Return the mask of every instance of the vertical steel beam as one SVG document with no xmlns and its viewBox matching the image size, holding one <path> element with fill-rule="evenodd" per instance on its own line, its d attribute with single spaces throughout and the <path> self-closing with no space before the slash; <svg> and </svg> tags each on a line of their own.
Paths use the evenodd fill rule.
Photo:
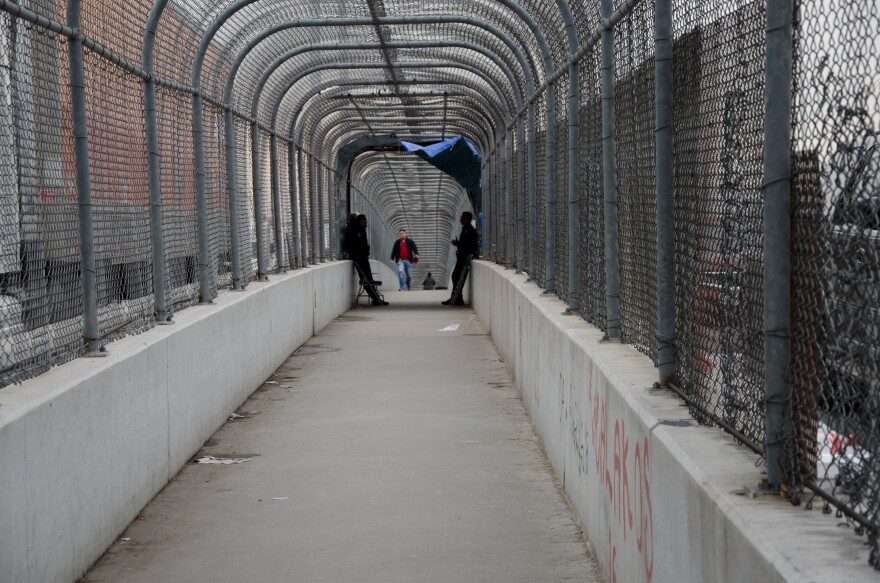
<svg viewBox="0 0 880 583">
<path fill-rule="evenodd" d="M 295 148 L 297 151 L 296 160 L 298 197 L 300 212 L 300 229 L 301 235 L 300 242 L 303 268 L 314 262 L 309 254 L 310 250 L 309 246 L 310 242 L 309 231 L 307 227 L 311 211 L 312 209 L 306 210 L 306 198 L 302 168 L 304 154 L 301 148 Z"/>
<path fill-rule="evenodd" d="M 255 119 L 250 122 L 251 130 L 251 147 L 253 200 L 255 215 L 256 241 L 257 251 L 257 281 L 268 281 L 265 252 L 265 234 L 264 230 L 265 220 L 263 206 L 262 186 L 260 176 L 259 148 L 260 144 L 259 129 Z"/>
<path fill-rule="evenodd" d="M 515 251 L 514 200 L 517 191 L 513 166 L 514 156 L 513 158 L 514 136 L 513 130 L 510 130 L 506 136 L 505 161 L 507 171 L 505 177 L 504 186 L 506 226 L 505 230 L 506 244 L 506 261 L 505 263 L 507 267 L 515 267 L 516 263 Z"/>
<path fill-rule="evenodd" d="M 790 375 L 791 349 L 790 345 L 791 323 L 790 303 L 791 271 L 790 257 L 791 247 L 790 198 L 792 84 L 793 0 L 768 0 L 766 28 L 764 130 L 764 173 L 763 184 L 764 214 L 764 299 L 763 316 L 764 336 L 765 440 L 768 482 L 776 487 L 786 480 L 785 446 L 791 434 Z"/>
<path fill-rule="evenodd" d="M 516 186 L 517 213 L 515 217 L 517 228 L 516 251 L 515 256 L 516 272 L 521 273 L 525 267 L 525 228 L 526 214 L 525 209 L 526 195 L 525 168 L 527 163 L 525 141 L 525 133 L 524 120 L 521 115 L 517 120 L 517 138 L 518 150 L 514 153 L 518 156 Z"/>
<path fill-rule="evenodd" d="M 198 264 L 200 303 L 205 304 L 211 303 L 211 269 L 213 261 L 208 231 L 207 203 L 206 198 L 206 178 L 203 131 L 203 109 L 201 99 L 201 92 L 197 88 L 192 97 L 193 111 L 193 127 L 196 191 L 196 201 L 198 248 Z"/>
<path fill-rule="evenodd" d="M 528 135 L 526 143 L 528 164 L 528 199 L 527 204 L 528 226 L 528 255 L 527 268 L 529 280 L 534 280 L 536 276 L 537 262 L 537 217 L 536 213 L 537 199 L 537 182 L 536 171 L 537 167 L 536 152 L 536 120 L 535 105 L 532 101 L 528 106 L 527 115 Z"/>
<path fill-rule="evenodd" d="M 618 254 L 619 248 L 618 223 L 618 199 L 614 113 L 615 103 L 614 33 L 613 26 L 609 19 L 614 9 L 612 0 L 602 0 L 601 7 L 605 30 L 602 33 L 601 63 L 602 75 L 602 109 L 604 214 L 606 267 L 606 298 L 607 312 L 606 335 L 609 339 L 621 339 L 620 321 L 620 283 Z"/>
<path fill-rule="evenodd" d="M 226 145 L 227 187 L 229 215 L 230 219 L 230 236 L 232 271 L 232 290 L 244 290 L 244 283 L 241 271 L 240 234 L 240 227 L 238 219 L 238 212 L 237 169 L 235 148 L 234 123 L 232 110 L 227 109 L 224 113 Z"/>
<path fill-rule="evenodd" d="M 672 15 L 671 0 L 655 0 L 655 157 L 656 191 L 657 267 L 657 327 L 659 381 L 662 386 L 672 380 L 675 373 L 675 348 L 676 332 L 675 309 L 674 214 L 673 176 L 673 72 Z"/>
<path fill-rule="evenodd" d="M 556 91 L 555 87 L 552 83 L 547 86 L 545 96 L 547 125 L 545 136 L 546 140 L 545 157 L 545 212 L 544 287 L 547 292 L 556 292 L 554 265 L 555 241 L 556 186 L 555 179 L 556 113 L 555 109 Z"/>
<path fill-rule="evenodd" d="M 82 43 L 82 34 L 78 33 L 68 43 L 71 100 L 78 211 L 80 244 L 80 253 L 83 297 L 84 335 L 87 353 L 96 354 L 101 350 L 101 340 L 97 309 L 97 279 L 95 249 L 93 235 L 93 211 L 90 184 L 87 110 Z M 67 25 L 78 31 L 80 26 L 80 0 L 69 0 L 67 6 Z"/>
<path fill-rule="evenodd" d="M 288 141 L 288 148 L 289 196 L 290 196 L 291 214 L 293 233 L 293 249 L 296 250 L 301 243 L 302 233 L 300 226 L 297 192 L 296 153 L 295 145 L 292 141 Z M 304 267 L 302 252 L 296 252 L 291 254 L 289 261 L 292 268 L 297 267 Z"/>
<path fill-rule="evenodd" d="M 163 207 L 161 189 L 161 173 L 159 147 L 156 93 L 156 87 L 153 75 L 154 64 L 153 59 L 153 49 L 158 21 L 155 15 L 157 10 L 161 12 L 168 0 L 161 0 L 152 10 L 146 26 L 142 52 L 142 60 L 145 71 L 150 75 L 144 82 L 144 107 L 147 156 L 151 230 L 152 278 L 157 322 L 171 322 L 171 313 L 167 310 L 165 282 L 165 258 L 163 224 Z"/>
<path fill-rule="evenodd" d="M 581 99 L 580 92 L 579 65 L 573 59 L 580 48 L 576 25 L 567 0 L 556 0 L 557 5 L 566 24 L 566 35 L 568 43 L 569 55 L 572 59 L 568 66 L 569 92 L 567 101 L 568 111 L 568 193 L 568 287 L 567 291 L 569 311 L 576 311 L 579 306 L 578 296 L 580 273 L 580 171 L 580 140 L 579 136 L 580 122 L 579 112 Z"/>
<path fill-rule="evenodd" d="M 281 197 L 279 183 L 280 178 L 279 175 L 280 170 L 278 162 L 278 148 L 276 135 L 273 133 L 270 137 L 270 161 L 271 183 L 274 225 L 277 253 L 277 268 L 279 272 L 285 272 L 287 267 L 283 233 L 283 223 L 281 213 Z"/>
</svg>

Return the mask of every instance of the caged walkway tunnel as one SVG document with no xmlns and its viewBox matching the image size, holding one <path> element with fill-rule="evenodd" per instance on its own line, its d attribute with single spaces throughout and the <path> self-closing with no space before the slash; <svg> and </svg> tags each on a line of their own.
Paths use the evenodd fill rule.
<svg viewBox="0 0 880 583">
<path fill-rule="evenodd" d="M 199 581 L 480 581 L 733 582 L 874 581 L 880 559 L 880 5 L 854 0 L 210 0 L 0 0 L 0 582 Z M 461 213 L 471 212 L 481 240 L 465 286 L 466 307 L 442 306 L 449 290 L 399 292 L 390 249 L 402 228 L 419 244 L 414 289 L 430 271 L 441 288 L 450 287 Z M 366 215 L 373 271 L 391 305 L 363 308 L 343 233 L 353 213 Z M 466 146 L 465 156 L 440 161 L 417 152 L 446 141 Z"/>
</svg>

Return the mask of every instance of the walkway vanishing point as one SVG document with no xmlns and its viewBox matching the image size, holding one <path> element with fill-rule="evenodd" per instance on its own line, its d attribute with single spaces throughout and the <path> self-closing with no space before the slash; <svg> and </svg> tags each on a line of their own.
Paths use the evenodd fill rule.
<svg viewBox="0 0 880 583">
<path fill-rule="evenodd" d="M 247 459 L 241 464 L 215 465 L 188 464 L 139 516 L 81 583 L 198 582 L 274 583 L 316 581 L 399 582 L 516 582 L 599 581 L 593 558 L 558 485 L 503 362 L 473 310 L 438 305 L 447 292 L 388 293 L 392 306 L 347 311 L 298 350 L 238 409 L 237 416 L 220 429 L 194 458 Z"/>
</svg>

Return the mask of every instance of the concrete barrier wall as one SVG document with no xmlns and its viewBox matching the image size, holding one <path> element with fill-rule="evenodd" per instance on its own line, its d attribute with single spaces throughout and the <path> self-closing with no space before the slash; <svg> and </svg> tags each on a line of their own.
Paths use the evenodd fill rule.
<svg viewBox="0 0 880 583">
<path fill-rule="evenodd" d="M 74 582 L 104 551 L 137 514 L 178 471 L 241 403 L 298 347 L 352 304 L 354 291 L 351 262 L 336 262 L 272 277 L 270 282 L 252 282 L 244 292 L 223 292 L 213 305 L 192 307 L 175 315 L 175 323 L 111 343 L 108 358 L 74 360 L 20 385 L 0 389 L 0 582 L 31 583 Z"/>
<path fill-rule="evenodd" d="M 756 486 L 762 477 L 754 455 L 718 429 L 701 427 L 692 420 L 678 397 L 651 388 L 658 375 L 650 360 L 630 346 L 602 341 L 603 334 L 579 317 L 561 315 L 567 306 L 512 271 L 487 262 L 473 263 L 473 306 L 509 367 L 555 471 L 582 528 L 595 549 L 607 582 L 716 583 L 876 581 L 876 573 L 869 567 L 863 539 L 838 526 L 841 520 L 822 514 L 818 500 L 812 511 L 794 507 L 778 496 L 747 497 L 733 493 L 747 485 Z"/>
</svg>

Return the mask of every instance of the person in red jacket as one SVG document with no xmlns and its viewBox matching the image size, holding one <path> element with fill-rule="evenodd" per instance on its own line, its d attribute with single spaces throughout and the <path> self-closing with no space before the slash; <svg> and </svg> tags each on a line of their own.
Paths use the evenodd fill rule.
<svg viewBox="0 0 880 583">
<path fill-rule="evenodd" d="M 399 238 L 393 245 L 391 257 L 389 261 L 398 265 L 400 291 L 406 290 L 409 291 L 411 287 L 411 272 L 413 263 L 418 262 L 418 250 L 414 241 L 407 236 L 407 232 L 402 228 L 399 232 Z"/>
</svg>

